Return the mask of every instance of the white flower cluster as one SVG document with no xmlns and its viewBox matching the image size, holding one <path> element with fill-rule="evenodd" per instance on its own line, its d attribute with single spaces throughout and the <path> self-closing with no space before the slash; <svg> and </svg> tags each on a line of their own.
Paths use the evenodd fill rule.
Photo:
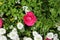
<svg viewBox="0 0 60 40">
<path fill-rule="evenodd" d="M 34 37 L 34 40 L 43 40 L 41 35 L 39 34 L 35 31 L 32 32 L 32 33 Z M 28 37 L 24 37 L 23 40 L 32 40 L 32 38 Z"/>
<path fill-rule="evenodd" d="M 17 32 L 17 29 L 15 28 L 13 28 L 12 24 L 11 27 L 12 28 L 14 29 L 8 34 L 6 35 L 12 40 L 20 40 L 19 36 Z M 23 24 L 19 22 L 18 24 L 17 22 L 17 28 L 22 31 L 24 32 L 24 25 Z"/>
<path fill-rule="evenodd" d="M 34 40 L 43 40 L 41 35 L 39 34 L 35 31 L 32 32 L 32 33 L 34 37 Z"/>
<path fill-rule="evenodd" d="M 11 27 L 12 31 L 8 34 L 7 33 L 7 37 L 8 37 L 12 40 L 20 40 L 19 36 L 17 32 L 17 29 L 12 27 L 14 26 L 12 24 Z M 60 40 L 58 38 L 58 34 L 55 34 L 51 32 L 49 32 L 48 34 L 47 32 L 46 38 L 50 39 L 53 40 L 51 39 L 56 40 Z M 37 33 L 39 32 L 33 31 L 32 34 L 33 34 L 34 40 L 44 40 L 43 39 L 42 37 L 41 34 Z M 6 33 L 6 30 L 3 28 L 0 28 L 0 40 L 7 40 L 6 36 L 3 35 Z M 18 24 L 17 22 L 17 28 L 22 31 L 22 29 L 24 33 L 24 25 L 23 24 L 19 22 Z M 28 37 L 25 36 L 23 39 L 24 40 L 33 40 L 32 38 Z"/>
</svg>

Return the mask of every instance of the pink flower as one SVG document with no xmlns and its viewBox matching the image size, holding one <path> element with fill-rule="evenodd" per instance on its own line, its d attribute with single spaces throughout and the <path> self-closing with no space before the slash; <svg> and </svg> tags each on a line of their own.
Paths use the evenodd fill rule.
<svg viewBox="0 0 60 40">
<path fill-rule="evenodd" d="M 51 40 L 53 39 L 46 38 L 46 40 Z"/>
<path fill-rule="evenodd" d="M 30 12 L 26 12 L 26 13 L 23 20 L 26 25 L 29 26 L 33 26 L 34 24 L 37 20 L 37 19 L 33 12 L 29 11 Z"/>
<path fill-rule="evenodd" d="M 3 25 L 3 21 L 1 17 L 0 20 L 0 29 Z"/>
</svg>

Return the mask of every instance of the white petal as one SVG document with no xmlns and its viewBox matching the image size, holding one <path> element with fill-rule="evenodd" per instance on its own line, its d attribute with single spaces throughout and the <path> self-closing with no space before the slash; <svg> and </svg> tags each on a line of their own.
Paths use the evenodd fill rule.
<svg viewBox="0 0 60 40">
<path fill-rule="evenodd" d="M 15 28 L 13 28 L 12 32 L 17 33 L 17 29 Z"/>
<path fill-rule="evenodd" d="M 19 29 L 23 29 L 24 27 L 23 28 L 24 25 L 23 24 L 19 22 L 17 25 L 18 30 Z"/>
<path fill-rule="evenodd" d="M 0 35 L 7 33 L 5 32 L 7 31 L 3 28 L 0 28 Z"/>
<path fill-rule="evenodd" d="M 54 34 L 53 40 L 60 40 L 58 38 L 58 34 Z"/>
<path fill-rule="evenodd" d="M 2 37 L 0 34 L 0 40 L 7 40 L 7 38 L 6 37 L 2 35 Z"/>
<path fill-rule="evenodd" d="M 23 11 L 24 9 L 25 13 L 30 11 L 30 9 L 29 11 L 27 6 L 23 6 Z"/>
<path fill-rule="evenodd" d="M 42 37 L 40 37 L 36 36 L 35 38 L 34 36 L 34 40 L 42 40 Z"/>
<path fill-rule="evenodd" d="M 7 35 L 10 39 L 14 39 L 19 36 L 15 33 L 11 33 Z"/>
<path fill-rule="evenodd" d="M 34 33 L 32 33 L 34 37 L 34 40 L 42 40 L 42 36 L 35 31 L 32 32 Z"/>
<path fill-rule="evenodd" d="M 53 37 L 53 33 L 51 32 L 47 34 L 47 38 L 52 39 Z"/>
<path fill-rule="evenodd" d="M 60 31 L 60 26 L 59 27 L 58 25 L 57 30 Z"/>
<path fill-rule="evenodd" d="M 27 6 L 23 6 L 23 10 L 28 9 L 28 7 Z"/>
<path fill-rule="evenodd" d="M 25 9 L 25 13 L 30 12 L 30 10 Z"/>
<path fill-rule="evenodd" d="M 32 32 L 33 36 L 37 36 L 39 34 L 35 31 Z"/>
<path fill-rule="evenodd" d="M 7 36 L 11 39 L 14 39 L 18 37 L 17 30 L 15 27 Z"/>
<path fill-rule="evenodd" d="M 17 1 L 20 5 L 20 0 L 18 0 Z"/>
<path fill-rule="evenodd" d="M 54 34 L 54 38 L 58 38 L 58 34 Z"/>
<path fill-rule="evenodd" d="M 57 38 L 53 38 L 53 40 L 60 40 Z"/>
<path fill-rule="evenodd" d="M 23 40 L 32 40 L 32 38 L 28 37 L 24 37 Z"/>
<path fill-rule="evenodd" d="M 18 37 L 17 37 L 14 39 L 11 40 L 20 40 L 20 38 Z"/>
</svg>

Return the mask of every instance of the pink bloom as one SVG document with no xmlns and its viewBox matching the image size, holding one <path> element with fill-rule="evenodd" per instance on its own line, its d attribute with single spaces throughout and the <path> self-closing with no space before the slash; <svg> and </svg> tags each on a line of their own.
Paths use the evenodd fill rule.
<svg viewBox="0 0 60 40">
<path fill-rule="evenodd" d="M 34 24 L 37 20 L 37 19 L 33 12 L 29 11 L 30 12 L 26 12 L 26 13 L 23 20 L 24 20 L 24 23 L 28 26 L 33 26 Z"/>
<path fill-rule="evenodd" d="M 46 38 L 46 40 L 51 40 L 53 39 Z"/>
<path fill-rule="evenodd" d="M 0 20 L 0 29 L 3 25 L 3 21 L 1 17 Z"/>
</svg>

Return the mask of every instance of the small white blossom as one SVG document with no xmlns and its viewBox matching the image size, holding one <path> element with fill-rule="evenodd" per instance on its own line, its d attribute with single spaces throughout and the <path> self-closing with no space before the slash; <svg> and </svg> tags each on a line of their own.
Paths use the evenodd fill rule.
<svg viewBox="0 0 60 40">
<path fill-rule="evenodd" d="M 29 11 L 27 6 L 23 6 L 23 11 L 24 9 L 25 13 L 30 11 L 30 9 Z"/>
<path fill-rule="evenodd" d="M 54 34 L 53 40 L 60 40 L 58 38 L 58 34 Z"/>
<path fill-rule="evenodd" d="M 24 26 L 23 24 L 19 22 L 18 24 L 17 22 L 17 28 L 21 30 L 22 28 L 23 30 Z"/>
<path fill-rule="evenodd" d="M 34 33 L 32 33 L 34 37 L 34 40 L 43 40 L 41 35 L 39 34 L 35 31 L 32 32 Z"/>
<path fill-rule="evenodd" d="M 1 35 L 0 36 L 0 40 L 7 40 L 7 38 L 5 36 Z"/>
<path fill-rule="evenodd" d="M 58 38 L 58 34 L 54 34 L 54 38 Z"/>
<path fill-rule="evenodd" d="M 3 28 L 0 28 L 0 35 L 7 33 L 5 32 L 7 31 Z"/>
<path fill-rule="evenodd" d="M 48 32 L 46 37 L 50 39 L 52 39 L 54 35 L 53 34 L 51 31 L 49 34 Z"/>
<path fill-rule="evenodd" d="M 18 34 L 17 33 L 17 29 L 15 28 L 11 31 L 13 32 L 10 32 L 7 36 L 11 39 L 13 40 L 19 38 Z"/>
<path fill-rule="evenodd" d="M 60 26 L 59 27 L 58 25 L 57 30 L 60 31 Z"/>
<path fill-rule="evenodd" d="M 57 38 L 53 38 L 53 40 L 60 40 Z"/>
<path fill-rule="evenodd" d="M 24 37 L 23 40 L 32 40 L 32 38 L 28 37 Z"/>
</svg>

